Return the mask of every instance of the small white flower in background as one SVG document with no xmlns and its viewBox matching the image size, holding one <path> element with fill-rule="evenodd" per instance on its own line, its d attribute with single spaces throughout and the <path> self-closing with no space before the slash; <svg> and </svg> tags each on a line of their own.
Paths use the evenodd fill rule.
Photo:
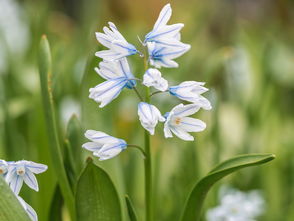
<svg viewBox="0 0 294 221">
<path fill-rule="evenodd" d="M 224 221 L 222 220 L 231 221 L 255 221 L 257 217 L 263 214 L 265 205 L 265 201 L 259 191 L 254 190 L 249 192 L 242 192 L 235 189 L 229 188 L 224 188 L 222 187 L 220 191 L 220 205 L 214 208 L 208 210 L 206 214 L 207 221 Z"/>
<path fill-rule="evenodd" d="M 136 54 L 137 52 L 136 48 L 131 44 L 126 41 L 126 40 L 120 33 L 116 27 L 112 22 L 107 23 L 109 24 L 110 30 L 107 26 L 103 28 L 104 33 L 96 32 L 96 37 L 99 42 L 106 47 L 110 49 L 108 50 L 103 50 L 95 53 L 96 56 L 108 61 L 112 61 L 117 60 L 130 55 Z"/>
<path fill-rule="evenodd" d="M 48 167 L 46 165 L 40 164 L 31 161 L 21 160 L 23 161 L 19 161 L 11 163 L 9 165 L 8 171 L 6 177 L 6 181 L 9 185 L 13 192 L 17 195 L 18 195 L 23 184 L 23 180 L 31 189 L 33 189 L 36 191 L 40 190 L 39 189 L 37 180 L 34 174 L 38 174 L 43 172 L 47 170 Z"/>
<path fill-rule="evenodd" d="M 82 145 L 82 147 L 94 153 L 93 154 L 93 155 L 99 157 L 100 162 L 101 161 L 113 158 L 117 155 L 127 147 L 127 143 L 123 140 L 118 138 L 113 137 L 103 132 L 92 130 L 87 130 L 85 134 L 85 137 L 92 141 L 88 142 Z"/>
<path fill-rule="evenodd" d="M 161 114 L 159 110 L 153 105 L 149 104 L 145 102 L 140 102 L 138 105 L 138 113 L 141 124 L 151 135 L 154 135 L 155 128 L 158 122 L 158 121 L 163 122 L 165 121 L 165 119 Z"/>
<path fill-rule="evenodd" d="M 190 104 L 186 105 L 180 104 L 175 107 L 169 112 L 165 114 L 166 119 L 164 127 L 164 133 L 166 138 L 173 137 L 172 132 L 177 136 L 182 139 L 188 141 L 193 141 L 194 137 L 189 134 L 188 132 L 198 132 L 202 131 L 206 128 L 206 124 L 202 121 L 201 120 L 189 117 L 187 116 L 195 114 L 200 108 L 200 106 L 196 104 Z"/>
<path fill-rule="evenodd" d="M 145 73 L 143 77 L 143 84 L 148 87 L 152 86 L 160 91 L 166 91 L 168 88 L 168 81 L 161 77 L 161 72 L 158 70 L 153 68 L 149 68 Z"/>
<path fill-rule="evenodd" d="M 153 30 L 146 35 L 144 43 L 151 42 L 155 42 L 157 43 L 169 45 L 170 41 L 173 40 L 180 40 L 180 31 L 184 26 L 185 25 L 181 23 L 170 25 L 166 25 L 169 20 L 172 14 L 172 10 L 170 4 L 166 4 L 162 9 L 157 20 L 154 25 Z"/>
<path fill-rule="evenodd" d="M 94 70 L 102 77 L 108 81 L 106 81 L 98 85 L 94 88 L 90 88 L 89 92 L 90 92 L 89 98 L 94 99 L 97 103 L 101 103 L 99 107 L 102 108 L 116 98 L 125 87 L 132 89 L 137 84 L 132 73 L 131 73 L 126 57 L 117 61 L 109 62 L 100 62 L 99 67 Z"/>
<path fill-rule="evenodd" d="M 170 94 L 177 97 L 182 100 L 183 100 L 197 104 L 201 107 L 206 110 L 210 110 L 212 108 L 210 103 L 206 98 L 201 95 L 209 90 L 208 89 L 204 87 L 204 82 L 189 81 L 185 81 L 180 84 L 179 85 L 170 87 L 169 90 Z"/>
<path fill-rule="evenodd" d="M 179 57 L 190 49 L 190 45 L 179 42 L 178 44 L 171 46 L 167 46 L 155 43 L 156 42 L 147 42 L 148 51 L 149 55 L 149 61 L 151 65 L 156 67 L 157 68 L 164 67 L 171 68 L 175 68 L 179 66 L 178 63 L 173 60 L 171 60 Z"/>
<path fill-rule="evenodd" d="M 4 160 L 0 160 L 0 176 L 3 176 L 5 179 L 5 177 L 7 174 L 9 166 L 9 163 Z"/>
<path fill-rule="evenodd" d="M 19 196 L 17 196 L 17 198 L 25 210 L 32 221 L 38 221 L 38 217 L 37 214 L 33 208 L 28 204 Z"/>
</svg>

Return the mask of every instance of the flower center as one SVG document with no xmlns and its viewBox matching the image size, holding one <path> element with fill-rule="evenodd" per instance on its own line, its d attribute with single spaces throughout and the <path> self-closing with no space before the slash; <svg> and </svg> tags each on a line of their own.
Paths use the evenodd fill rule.
<svg viewBox="0 0 294 221">
<path fill-rule="evenodd" d="M 25 170 L 22 166 L 20 169 L 19 167 L 16 171 L 17 175 L 21 175 L 21 176 L 25 174 Z"/>
<path fill-rule="evenodd" d="M 176 117 L 174 121 L 175 124 L 178 125 L 181 123 L 181 118 L 180 117 Z"/>
<path fill-rule="evenodd" d="M 4 173 L 3 169 L 0 168 L 0 174 L 3 174 Z"/>
</svg>

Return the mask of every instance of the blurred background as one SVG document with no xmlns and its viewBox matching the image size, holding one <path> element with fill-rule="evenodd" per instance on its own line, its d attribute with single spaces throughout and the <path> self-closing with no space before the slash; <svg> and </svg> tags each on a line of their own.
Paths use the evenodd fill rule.
<svg viewBox="0 0 294 221">
<path fill-rule="evenodd" d="M 259 220 L 274 221 L 288 221 L 294 220 L 294 71 L 294 1 L 290 0 L 206 0 L 170 0 L 173 12 L 170 23 L 183 22 L 185 26 L 182 31 L 182 41 L 191 44 L 191 50 L 176 61 L 181 65 L 176 69 L 161 69 L 163 76 L 174 85 L 186 80 L 204 81 L 210 90 L 206 95 L 212 103 L 213 109 L 209 112 L 201 110 L 196 117 L 207 122 L 207 129 L 201 133 L 197 133 L 195 142 L 185 142 L 177 138 L 163 139 L 162 126 L 157 127 L 157 133 L 152 139 L 153 166 L 156 201 L 156 221 L 177 220 L 187 196 L 195 182 L 221 161 L 239 154 L 248 153 L 275 153 L 277 159 L 265 166 L 244 170 L 221 181 L 242 191 L 257 189 L 261 191 L 266 203 L 266 211 Z M 103 81 L 94 71 L 100 60 L 93 55 L 103 47 L 95 40 L 95 31 L 101 31 L 108 21 L 113 21 L 128 41 L 139 47 L 138 35 L 141 39 L 151 30 L 160 10 L 168 1 L 112 0 L 0 0 L 0 159 L 11 160 L 25 159 L 49 165 L 48 172 L 38 175 L 40 187 L 39 194 L 24 187 L 21 194 L 26 201 L 37 211 L 40 221 L 59 220 L 51 216 L 55 205 L 61 209 L 62 201 L 52 167 L 44 118 L 37 65 L 37 52 L 41 35 L 46 34 L 51 45 L 53 64 L 53 90 L 61 137 L 66 137 L 68 122 L 73 113 L 77 116 L 81 133 L 76 137 L 77 141 L 74 147 L 78 149 L 85 140 L 82 135 L 86 129 L 100 130 L 138 145 L 142 144 L 143 130 L 138 123 L 137 110 L 137 98 L 131 90 L 124 90 L 118 98 L 101 110 L 93 100 L 88 99 L 88 89 Z M 144 212 L 144 180 L 142 155 L 134 150 L 128 149 L 117 158 L 98 164 L 107 170 L 119 191 L 120 196 L 129 193 L 142 221 Z M 164 114 L 181 101 L 163 94 L 154 96 L 153 102 Z M 134 75 L 140 78 L 143 74 L 142 59 L 137 55 L 129 59 Z M 209 195 L 205 210 L 218 204 L 219 183 Z M 77 163 L 82 168 L 89 153 L 83 150 Z M 67 220 L 67 213 L 63 210 L 63 220 Z"/>
</svg>

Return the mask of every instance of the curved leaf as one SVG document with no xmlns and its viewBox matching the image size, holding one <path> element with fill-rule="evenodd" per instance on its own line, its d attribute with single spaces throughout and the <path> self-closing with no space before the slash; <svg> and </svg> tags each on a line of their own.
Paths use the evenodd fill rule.
<svg viewBox="0 0 294 221">
<path fill-rule="evenodd" d="M 17 199 L 14 194 L 10 189 L 2 177 L 0 177 L 0 220 L 19 221 L 19 220 L 26 221 L 30 221 L 30 219 L 25 211 Z"/>
<path fill-rule="evenodd" d="M 200 219 L 202 207 L 207 194 L 212 185 L 222 178 L 242 168 L 258 165 L 268 162 L 274 159 L 276 157 L 272 154 L 250 154 L 246 155 L 243 155 L 232 158 L 221 163 L 217 166 L 203 178 L 195 185 L 186 202 L 182 216 L 181 221 L 196 221 Z"/>
<path fill-rule="evenodd" d="M 128 212 L 130 220 L 131 221 L 137 221 L 138 219 L 137 220 L 137 215 L 135 211 L 135 208 L 134 208 L 132 203 L 128 195 L 125 196 Z"/>
<path fill-rule="evenodd" d="M 89 161 L 86 167 L 82 173 L 78 181 L 77 188 L 76 199 L 77 221 L 118 221 L 122 220 L 120 201 L 119 200 L 118 194 L 108 174 L 104 170 L 97 166 L 93 164 L 92 160 L 87 160 Z"/>
</svg>

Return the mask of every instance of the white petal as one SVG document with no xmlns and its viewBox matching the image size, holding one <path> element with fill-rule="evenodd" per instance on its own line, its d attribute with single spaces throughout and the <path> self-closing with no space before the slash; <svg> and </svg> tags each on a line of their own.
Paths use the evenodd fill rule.
<svg viewBox="0 0 294 221">
<path fill-rule="evenodd" d="M 100 43 L 106 47 L 107 47 L 109 48 L 111 44 L 111 42 L 113 39 L 105 34 L 98 32 L 94 33 L 96 34 L 96 38 Z"/>
<path fill-rule="evenodd" d="M 153 68 L 149 68 L 145 73 L 143 77 L 143 84 L 148 87 L 152 86 L 157 89 L 161 91 L 166 91 L 168 87 L 168 83 L 165 79 L 161 77 L 161 74 L 159 70 Z"/>
<path fill-rule="evenodd" d="M 162 38 L 170 38 L 176 40 L 175 36 L 177 35 L 184 26 L 185 25 L 181 23 L 177 23 L 179 24 L 167 25 L 163 26 L 159 28 L 154 32 L 153 30 L 148 37 L 151 39 L 155 39 L 156 40 Z"/>
<path fill-rule="evenodd" d="M 164 126 L 164 136 L 167 138 L 173 137 L 172 133 L 169 128 L 167 121 Z"/>
<path fill-rule="evenodd" d="M 182 139 L 186 141 L 193 141 L 194 139 L 194 137 L 192 136 L 184 130 L 179 127 L 170 127 L 170 130 L 177 136 Z"/>
<path fill-rule="evenodd" d="M 18 199 L 21 204 L 31 219 L 33 221 L 38 221 L 38 217 L 37 214 L 33 208 L 28 204 L 19 196 L 17 196 Z"/>
<path fill-rule="evenodd" d="M 153 30 L 155 30 L 159 27 L 161 27 L 165 25 L 166 25 L 170 18 L 172 14 L 172 10 L 170 4 L 166 4 L 162 9 L 157 20 L 154 25 Z"/>
<path fill-rule="evenodd" d="M 95 53 L 95 56 L 99 57 L 107 61 L 114 61 L 122 58 L 126 56 L 125 55 L 115 51 L 111 50 L 101 50 L 103 51 L 99 51 Z"/>
<path fill-rule="evenodd" d="M 196 119 L 189 117 L 182 117 L 181 120 L 180 127 L 186 131 L 189 132 L 199 132 L 205 130 L 206 126 L 205 122 L 202 121 L 198 119 Z"/>
<path fill-rule="evenodd" d="M 124 79 L 116 79 L 112 80 L 109 80 L 98 85 L 94 88 L 91 88 L 89 97 L 99 103 L 101 103 L 99 107 L 103 107 L 109 103 L 119 95 L 121 91 L 125 86 L 127 81 Z"/>
<path fill-rule="evenodd" d="M 25 173 L 25 175 L 23 177 L 25 183 L 32 189 L 36 191 L 39 191 L 38 183 L 36 178 L 34 174 L 29 170 L 28 169 Z"/>
<path fill-rule="evenodd" d="M 99 151 L 103 145 L 99 143 L 95 142 L 88 142 L 84 144 L 83 143 L 82 147 L 92 152 L 97 151 Z"/>
<path fill-rule="evenodd" d="M 113 144 L 105 144 L 100 150 L 100 151 L 92 153 L 95 154 L 93 155 L 99 157 L 101 161 L 104 160 L 110 159 L 118 155 L 123 149 L 122 144 L 120 143 L 117 143 Z"/>
<path fill-rule="evenodd" d="M 122 55 L 127 56 L 133 54 L 137 53 L 136 52 L 136 50 L 134 46 L 125 41 L 115 40 L 114 40 L 111 45 L 111 49 L 112 49 L 116 52 L 120 53 Z"/>
<path fill-rule="evenodd" d="M 48 166 L 43 164 L 36 163 L 31 161 L 28 161 L 25 165 L 25 167 L 29 168 L 29 170 L 36 174 L 42 173 L 45 172 L 48 168 Z"/>
<path fill-rule="evenodd" d="M 92 141 L 96 143 L 101 144 L 101 146 L 107 143 L 115 143 L 119 140 L 118 139 L 103 132 L 99 131 L 91 130 L 87 130 L 85 133 L 85 137 Z"/>
<path fill-rule="evenodd" d="M 180 104 L 178 105 L 171 110 L 175 113 L 173 114 L 179 117 L 183 117 L 191 115 L 197 112 L 200 108 L 200 106 L 196 104 L 190 104 L 186 105 Z"/>
<path fill-rule="evenodd" d="M 114 61 L 113 62 L 109 61 L 103 61 L 99 63 L 99 68 L 96 67 L 95 70 L 100 76 L 107 80 L 113 79 L 117 78 L 122 77 L 124 76 L 118 68 L 118 62 Z"/>
<path fill-rule="evenodd" d="M 161 61 L 161 66 L 169 68 L 177 68 L 179 66 L 178 63 L 172 60 L 165 58 L 164 57 Z"/>
<path fill-rule="evenodd" d="M 16 173 L 11 177 L 10 186 L 11 190 L 17 195 L 18 195 L 23 184 L 23 177 L 18 175 L 16 175 Z"/>
<path fill-rule="evenodd" d="M 114 23 L 110 22 L 108 22 L 109 26 L 113 32 L 117 40 L 121 40 L 126 41 L 126 40 L 123 36 L 118 30 Z"/>
</svg>

